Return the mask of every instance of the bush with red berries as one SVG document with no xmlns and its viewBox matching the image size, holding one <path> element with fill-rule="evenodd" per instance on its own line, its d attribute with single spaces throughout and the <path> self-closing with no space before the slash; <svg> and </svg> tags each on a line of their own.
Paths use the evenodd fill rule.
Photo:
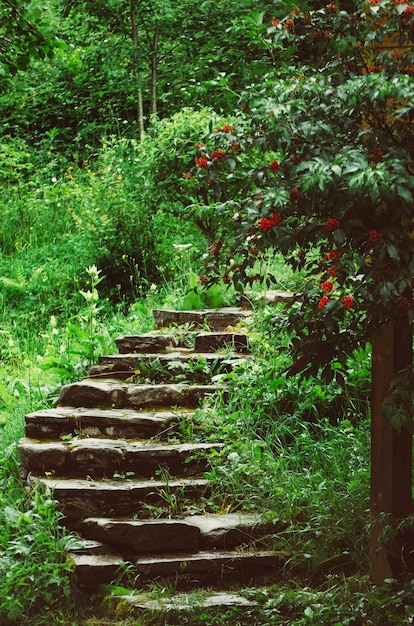
<svg viewBox="0 0 414 626">
<path fill-rule="evenodd" d="M 205 205 L 217 218 L 220 249 L 206 260 L 206 275 L 211 283 L 229 275 L 241 291 L 257 278 L 256 260 L 270 248 L 281 251 L 290 265 L 305 272 L 308 278 L 299 299 L 290 307 L 288 325 L 292 330 L 292 372 L 342 379 L 346 356 L 360 344 L 369 340 L 381 323 L 407 316 L 412 326 L 414 315 L 413 284 L 414 268 L 414 244 L 413 233 L 414 205 L 414 81 L 409 69 L 413 59 L 414 7 L 400 1 L 371 0 L 357 3 L 355 13 L 348 13 L 332 3 L 317 11 L 293 9 L 288 16 L 270 19 L 265 31 L 277 54 L 290 58 L 280 70 L 270 70 L 263 83 L 245 94 L 241 109 L 232 122 L 204 137 L 194 155 L 194 176 Z"/>
</svg>

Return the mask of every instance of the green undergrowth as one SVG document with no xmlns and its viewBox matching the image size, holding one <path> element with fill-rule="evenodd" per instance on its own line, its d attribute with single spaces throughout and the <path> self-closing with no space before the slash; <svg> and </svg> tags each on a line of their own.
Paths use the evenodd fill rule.
<svg viewBox="0 0 414 626">
<path fill-rule="evenodd" d="M 225 448 L 210 455 L 210 466 L 206 474 L 213 486 L 212 495 L 204 498 L 190 511 L 168 491 L 168 475 L 164 473 L 166 506 L 171 516 L 205 512 L 259 511 L 273 527 L 266 544 L 286 555 L 286 564 L 279 585 L 265 591 L 249 592 L 259 603 L 251 612 L 199 610 L 196 603 L 189 616 L 144 614 L 134 617 L 102 607 L 98 598 L 80 598 L 65 553 L 74 538 L 63 531 L 51 495 L 35 491 L 26 495 L 19 477 L 17 442 L 23 433 L 24 413 L 54 404 L 61 384 L 84 377 L 88 366 L 100 354 L 115 351 L 114 338 L 123 334 L 138 334 L 153 329 L 152 308 L 168 307 L 173 298 L 166 302 L 154 288 L 123 312 L 108 313 L 106 301 L 100 297 L 101 275 L 96 266 L 90 266 L 79 291 L 79 308 L 69 317 L 52 316 L 39 335 L 10 326 L 1 331 L 0 403 L 1 414 L 0 479 L 2 490 L 0 510 L 0 623 L 5 624 L 58 624 L 74 626 L 169 624 L 310 624 L 355 625 L 411 623 L 414 601 L 402 607 L 402 588 L 412 595 L 412 588 L 394 583 L 382 588 L 373 588 L 366 582 L 369 509 L 369 433 L 368 396 L 370 381 L 370 348 L 356 352 L 346 365 L 346 387 L 286 376 L 289 337 L 283 329 L 283 306 L 257 309 L 253 321 L 244 325 L 251 338 L 254 360 L 236 363 L 232 372 L 210 366 L 202 359 L 189 366 L 174 365 L 175 381 L 212 381 L 229 386 L 229 397 L 226 405 L 220 395 L 202 404 L 194 419 L 178 418 L 178 427 L 169 439 L 180 441 L 222 441 Z M 158 382 L 172 376 L 172 372 L 158 366 L 141 372 L 138 379 Z M 191 341 L 190 328 L 168 329 L 184 335 Z M 378 622 L 380 611 L 393 616 L 389 622 Z M 155 597 L 172 590 L 152 589 Z M 161 511 L 149 510 L 147 515 L 161 515 Z"/>
<path fill-rule="evenodd" d="M 310 586 L 304 581 L 292 580 L 262 588 L 243 589 L 239 593 L 251 602 L 252 606 L 223 608 L 216 609 L 203 606 L 207 592 L 197 592 L 189 596 L 190 611 L 135 611 L 136 621 L 130 622 L 136 626 L 152 625 L 167 626 L 196 625 L 218 626 L 225 623 L 231 626 L 306 626 L 310 624 L 332 626 L 390 626 L 394 624 L 411 624 L 414 616 L 414 588 L 412 582 L 401 586 L 392 581 L 378 587 L 372 586 L 366 577 L 330 577 L 321 587 Z M 139 594 L 140 601 L 145 598 L 156 600 L 161 604 L 169 598 L 167 591 L 158 590 L 158 594 Z M 128 606 L 121 603 L 118 607 L 118 613 L 124 612 L 127 620 Z"/>
<path fill-rule="evenodd" d="M 315 379 L 304 380 L 286 375 L 287 358 L 283 350 L 290 338 L 281 336 L 281 345 L 266 339 L 266 332 L 260 337 L 252 332 L 254 360 L 239 363 L 225 379 L 229 386 L 229 402 L 204 408 L 205 428 L 209 430 L 211 439 L 224 441 L 224 449 L 212 455 L 211 468 L 206 475 L 213 485 L 214 505 L 218 511 L 256 510 L 274 524 L 275 532 L 270 546 L 290 553 L 289 566 L 292 572 L 305 572 L 310 578 L 324 576 L 328 572 L 353 572 L 366 570 L 368 566 L 367 554 L 369 515 L 369 464 L 370 432 L 368 399 L 370 375 L 370 348 L 354 354 L 347 364 L 349 374 L 346 388 L 339 387 L 334 381 L 325 386 Z M 263 328 L 266 317 L 259 321 Z"/>
<path fill-rule="evenodd" d="M 51 624 L 66 626 L 218 626 L 224 624 L 230 626 L 346 626 L 405 626 L 412 623 L 414 618 L 414 589 L 412 581 L 402 584 L 391 580 L 380 586 L 373 586 L 365 576 L 347 578 L 331 576 L 320 586 L 311 586 L 305 580 L 292 579 L 260 588 L 245 588 L 237 592 L 253 604 L 248 607 L 213 608 L 202 605 L 210 591 L 198 591 L 187 595 L 189 609 L 184 611 L 162 610 L 162 604 L 169 601 L 172 591 L 167 587 L 142 590 L 136 592 L 137 601 L 154 601 L 161 606 L 156 609 L 131 609 L 127 602 L 122 601 L 122 593 L 129 591 L 116 587 L 103 590 L 108 594 L 102 601 L 102 595 L 77 594 L 76 607 L 54 612 L 42 611 L 30 622 L 31 626 L 45 626 Z M 111 591 L 120 594 L 115 603 L 112 598 Z"/>
<path fill-rule="evenodd" d="M 52 495 L 35 488 L 27 494 L 19 477 L 19 464 L 17 450 L 17 440 L 22 434 L 21 421 L 16 419 L 16 425 L 9 421 L 0 433 L 0 618 L 2 625 L 19 624 L 38 612 L 40 607 L 47 607 L 51 611 L 66 605 L 72 592 L 70 583 L 71 567 L 67 560 L 66 553 L 73 541 L 60 524 L 61 516 L 56 510 Z"/>
</svg>

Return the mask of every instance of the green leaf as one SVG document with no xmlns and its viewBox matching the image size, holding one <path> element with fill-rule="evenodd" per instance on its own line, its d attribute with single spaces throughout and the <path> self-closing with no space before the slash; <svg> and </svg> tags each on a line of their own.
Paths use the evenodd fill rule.
<svg viewBox="0 0 414 626">
<path fill-rule="evenodd" d="M 400 253 L 398 247 L 393 244 L 387 243 L 386 246 L 389 257 L 396 261 L 400 261 Z"/>
<path fill-rule="evenodd" d="M 339 177 L 342 175 L 342 169 L 339 165 L 335 165 L 335 164 L 331 166 L 332 171 Z"/>
</svg>

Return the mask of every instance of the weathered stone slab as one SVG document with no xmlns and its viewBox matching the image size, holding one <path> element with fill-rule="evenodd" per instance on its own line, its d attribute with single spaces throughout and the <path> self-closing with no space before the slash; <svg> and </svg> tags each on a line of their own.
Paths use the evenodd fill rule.
<svg viewBox="0 0 414 626">
<path fill-rule="evenodd" d="M 111 549 L 108 545 L 96 540 L 90 539 L 83 537 L 76 537 L 76 543 L 71 542 L 70 552 L 73 554 L 84 555 L 107 555 L 111 553 Z"/>
<path fill-rule="evenodd" d="M 163 552 L 195 552 L 199 550 L 200 529 L 182 520 L 164 519 L 143 520 L 98 518 L 86 518 L 78 529 L 83 535 L 116 546 L 127 547 L 135 552 L 146 554 L 155 554 Z"/>
<path fill-rule="evenodd" d="M 40 439 L 51 439 L 71 435 L 79 435 L 87 437 L 104 437 L 134 439 L 166 436 L 182 418 L 188 418 L 195 414 L 193 410 L 182 409 L 175 411 L 164 409 L 156 409 L 144 411 L 139 411 L 131 409 L 100 409 L 81 407 L 62 406 L 54 409 L 46 409 L 25 415 L 26 424 L 25 433 L 29 438 Z"/>
<path fill-rule="evenodd" d="M 43 474 L 46 472 L 62 472 L 66 466 L 68 454 L 67 448 L 63 442 L 55 441 L 40 446 L 39 442 L 31 440 L 27 438 L 23 438 L 19 441 L 18 448 L 21 465 L 21 470 L 22 476 L 25 480 L 29 472 Z"/>
<path fill-rule="evenodd" d="M 178 588 L 193 586 L 207 586 L 214 587 L 232 585 L 236 583 L 247 585 L 270 578 L 274 581 L 281 570 L 286 559 L 286 555 L 265 551 L 251 553 L 245 552 L 204 551 L 192 554 L 188 553 L 153 556 L 142 556 L 132 561 L 139 584 L 149 580 L 173 580 Z M 122 567 L 129 559 L 122 560 L 118 554 L 114 552 L 106 555 L 70 553 L 70 557 L 73 561 L 78 582 L 81 586 L 93 588 L 105 583 L 110 583 L 122 573 Z"/>
<path fill-rule="evenodd" d="M 68 521 L 74 521 L 99 515 L 106 517 L 121 517 L 139 515 L 145 517 L 145 505 L 167 507 L 171 498 L 180 498 L 181 502 L 185 498 L 197 500 L 208 490 L 208 480 L 201 478 L 190 478 L 172 479 L 168 481 L 168 487 L 162 480 L 105 480 L 97 481 L 85 479 L 38 478 L 32 477 L 31 482 L 38 482 L 51 490 L 54 498 L 63 512 Z"/>
<path fill-rule="evenodd" d="M 147 611 L 162 613 L 162 614 L 176 612 L 183 613 L 189 611 L 192 615 L 195 609 L 207 609 L 211 608 L 224 610 L 237 607 L 243 609 L 253 608 L 257 605 L 256 601 L 245 597 L 239 594 L 222 592 L 220 593 L 209 592 L 197 595 L 181 593 L 171 597 L 166 598 L 160 597 L 156 599 L 150 599 L 140 594 L 133 594 L 125 596 L 115 596 L 114 600 L 122 604 L 124 609 L 126 604 L 130 606 L 132 611 L 137 610 L 138 612 Z"/>
<path fill-rule="evenodd" d="M 289 304 L 296 300 L 299 300 L 301 296 L 290 291 L 274 289 L 275 290 L 268 290 L 264 293 L 254 293 L 250 291 L 245 292 L 244 297 L 248 299 L 252 303 L 263 306 L 266 305 L 273 305 L 282 303 Z"/>
<path fill-rule="evenodd" d="M 141 385 L 130 383 L 123 383 L 117 380 L 107 379 L 103 380 L 85 379 L 85 380 L 64 386 L 61 390 L 59 400 L 59 406 L 95 407 L 100 408 L 106 407 L 119 409 L 128 408 L 141 408 L 159 406 L 180 406 L 194 408 L 207 396 L 215 393 L 221 388 L 213 385 L 195 385 L 175 384 Z"/>
<path fill-rule="evenodd" d="M 266 303 L 271 305 L 281 303 L 290 303 L 294 301 L 294 300 L 298 298 L 297 294 L 283 290 L 268 290 L 265 297 L 266 299 Z"/>
<path fill-rule="evenodd" d="M 115 553 L 111 554 L 87 554 L 69 553 L 69 558 L 72 562 L 75 568 L 77 582 L 80 587 L 96 588 L 100 585 L 112 582 L 119 577 L 122 573 L 125 562 L 120 555 Z"/>
<path fill-rule="evenodd" d="M 254 541 L 259 545 L 263 538 L 275 529 L 270 522 L 264 522 L 258 514 L 248 513 L 233 513 L 221 515 L 197 515 L 185 518 L 188 523 L 197 527 L 200 531 L 200 545 L 201 549 L 210 549 L 214 548 L 225 549 L 231 549 L 237 546 L 250 543 Z"/>
<path fill-rule="evenodd" d="M 175 325 L 179 325 L 202 326 L 207 325 L 211 328 L 217 330 L 222 330 L 229 326 L 233 326 L 246 319 L 252 315 L 251 311 L 236 307 L 227 307 L 219 309 L 207 309 L 191 311 L 165 310 L 154 310 L 153 313 L 157 327 L 160 328 Z"/>
<path fill-rule="evenodd" d="M 144 353 L 160 353 L 164 351 L 180 348 L 192 349 L 194 344 L 194 333 L 154 334 L 153 332 L 140 335 L 135 335 L 119 337 L 115 341 L 118 350 L 122 354 L 137 352 Z"/>
<path fill-rule="evenodd" d="M 239 353 L 248 354 L 250 351 L 249 341 L 247 335 L 239 333 L 225 332 L 201 332 L 196 334 L 195 341 L 194 350 L 201 353 L 206 353 L 226 349 Z"/>
<path fill-rule="evenodd" d="M 241 333 L 227 332 L 223 331 L 219 332 L 198 332 L 194 331 L 191 333 L 161 334 L 156 335 L 152 334 L 125 336 L 119 338 L 115 340 L 118 350 L 120 354 L 142 353 L 147 354 L 159 354 L 165 352 L 170 352 L 180 348 L 184 350 L 193 350 L 197 352 L 212 352 L 230 347 L 230 349 L 239 352 L 249 352 L 249 344 L 247 335 Z"/>
<path fill-rule="evenodd" d="M 36 475 L 42 475 L 46 473 L 68 477 L 113 477 L 116 472 L 137 477 L 152 477 L 162 468 L 168 470 L 170 475 L 188 476 L 205 471 L 208 465 L 207 455 L 213 450 L 220 450 L 224 444 L 214 443 L 192 443 L 175 444 L 143 442 L 128 442 L 124 440 L 92 438 L 76 439 L 63 442 L 54 441 L 48 442 L 23 438 L 19 441 L 19 453 L 22 467 L 25 477 L 30 472 Z"/>
<path fill-rule="evenodd" d="M 177 374 L 183 374 L 182 364 L 185 363 L 196 365 L 200 363 L 206 364 L 211 370 L 207 375 L 211 375 L 219 369 L 223 372 L 227 371 L 231 371 L 235 360 L 241 359 L 245 359 L 246 355 L 236 353 L 230 356 L 224 354 L 206 353 L 202 353 L 191 351 L 178 351 L 162 354 L 117 354 L 102 356 L 98 358 L 98 363 L 92 366 L 89 371 L 89 377 L 94 378 L 112 377 L 118 379 L 127 379 L 135 375 L 138 381 L 140 372 L 143 366 L 150 367 L 154 362 L 165 370 L 160 374 L 173 378 Z M 188 374 L 191 378 L 191 369 Z M 157 375 L 157 369 L 154 374 Z"/>
<path fill-rule="evenodd" d="M 259 577 L 275 577 L 279 572 L 283 564 L 283 560 L 280 554 L 268 551 L 248 552 L 224 551 L 214 550 L 216 551 L 203 551 L 193 554 L 177 554 L 155 556 L 151 557 L 139 556 L 134 562 L 136 572 L 140 577 L 141 581 L 172 578 L 178 583 L 182 581 L 186 585 L 196 584 L 213 586 L 238 583 L 247 584 Z"/>
</svg>

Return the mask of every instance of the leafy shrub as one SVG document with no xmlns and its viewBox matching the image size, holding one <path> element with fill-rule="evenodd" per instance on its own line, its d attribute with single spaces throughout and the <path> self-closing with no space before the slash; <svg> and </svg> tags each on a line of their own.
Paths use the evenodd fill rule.
<svg viewBox="0 0 414 626">
<path fill-rule="evenodd" d="M 229 377 L 229 398 L 222 421 L 222 431 L 226 446 L 222 453 L 213 460 L 213 469 L 207 474 L 214 486 L 214 502 L 224 511 L 227 507 L 260 510 L 276 523 L 275 546 L 292 551 L 291 565 L 312 575 L 335 570 L 355 571 L 367 566 L 369 510 L 369 423 L 367 419 L 370 358 L 369 352 L 360 352 L 348 360 L 347 367 L 350 373 L 345 391 L 335 382 L 325 385 L 314 379 L 304 380 L 284 375 L 290 361 L 283 349 L 289 339 L 279 332 L 280 343 L 276 348 L 274 338 L 277 331 L 273 326 L 269 338 L 258 337 L 255 362 L 238 366 Z"/>
<path fill-rule="evenodd" d="M 241 288 L 253 279 L 250 269 L 262 252 L 276 247 L 293 267 L 304 269 L 309 277 L 301 302 L 292 308 L 291 325 L 298 337 L 292 342 L 293 370 L 315 376 L 320 369 L 327 380 L 341 380 L 341 368 L 333 369 L 332 364 L 344 365 L 348 354 L 372 337 L 384 321 L 393 320 L 409 342 L 414 318 L 412 212 L 414 190 L 412 124 L 412 11 L 386 2 L 371 4 L 357 2 L 351 15 L 332 3 L 321 9 L 296 9 L 266 25 L 269 41 L 277 55 L 296 55 L 290 67 L 278 73 L 270 72 L 262 83 L 245 92 L 246 103 L 232 124 L 200 138 L 192 173 L 206 197 L 204 207 L 221 228 L 220 248 L 210 249 L 210 281 L 233 279 Z M 393 40 L 396 49 L 384 48 Z"/>
<path fill-rule="evenodd" d="M 52 608 L 67 601 L 71 593 L 70 580 L 72 568 L 66 557 L 66 553 L 74 539 L 59 525 L 61 515 L 57 512 L 51 494 L 36 488 L 26 495 L 19 476 L 19 464 L 17 450 L 17 441 L 22 432 L 22 420 L 19 416 L 20 409 L 24 409 L 25 403 L 31 392 L 20 387 L 20 393 L 15 386 L 13 409 L 9 408 L 10 417 L 0 431 L 0 620 L 2 624 L 27 623 L 46 607 Z M 20 395 L 22 402 L 16 407 Z"/>
</svg>

